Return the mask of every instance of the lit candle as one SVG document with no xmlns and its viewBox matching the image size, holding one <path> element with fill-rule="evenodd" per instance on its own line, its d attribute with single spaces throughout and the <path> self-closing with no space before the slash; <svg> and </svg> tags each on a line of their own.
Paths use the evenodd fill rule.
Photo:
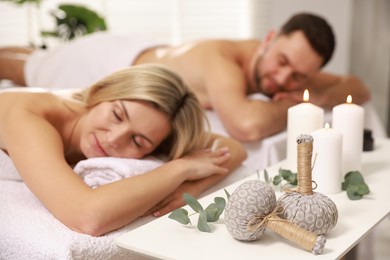
<svg viewBox="0 0 390 260">
<path fill-rule="evenodd" d="M 314 131 L 322 127 L 324 122 L 324 110 L 321 108 L 308 102 L 309 100 L 309 94 L 308 90 L 304 90 L 303 99 L 304 102 L 291 107 L 288 110 L 287 134 L 288 132 L 287 141 L 287 168 L 294 172 L 297 172 L 297 143 L 296 138 L 301 134 L 310 134 Z"/>
<path fill-rule="evenodd" d="M 364 109 L 357 105 L 352 103 L 352 97 L 349 95 L 347 98 L 347 103 L 341 104 L 333 108 L 332 112 L 332 116 L 333 128 L 341 132 L 343 140 L 342 151 L 342 175 L 344 175 L 350 171 L 361 171 L 361 158 L 363 143 L 364 121 Z"/>
<path fill-rule="evenodd" d="M 324 128 L 318 129 L 311 134 L 314 140 L 313 145 L 313 150 L 312 163 L 313 167 L 312 172 L 312 179 L 317 185 L 316 191 L 325 194 L 334 194 L 341 191 L 342 175 L 341 167 L 342 157 L 342 134 L 337 130 L 330 128 L 328 123 L 326 123 Z"/>
</svg>

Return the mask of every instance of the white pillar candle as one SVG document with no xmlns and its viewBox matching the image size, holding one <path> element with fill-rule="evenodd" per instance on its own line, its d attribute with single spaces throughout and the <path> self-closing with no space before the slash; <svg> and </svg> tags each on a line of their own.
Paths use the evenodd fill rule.
<svg viewBox="0 0 390 260">
<path fill-rule="evenodd" d="M 297 173 L 297 143 L 296 138 L 301 134 L 311 134 L 315 130 L 323 127 L 324 121 L 324 109 L 321 108 L 308 102 L 309 98 L 309 94 L 308 90 L 305 90 L 303 97 L 304 102 L 291 107 L 288 110 L 287 134 L 288 132 L 287 141 L 287 169 Z"/>
<path fill-rule="evenodd" d="M 342 159 L 342 134 L 337 130 L 329 128 L 329 124 L 326 123 L 324 128 L 318 129 L 311 134 L 314 140 L 313 143 L 313 150 L 312 163 L 313 167 L 312 172 L 312 179 L 317 185 L 315 191 L 325 194 L 334 194 L 341 191 L 342 175 L 341 167 Z"/>
<path fill-rule="evenodd" d="M 352 103 L 352 97 L 349 95 L 347 98 L 347 103 L 341 104 L 334 107 L 332 111 L 332 127 L 337 130 L 341 132 L 343 140 L 342 151 L 342 175 L 344 176 L 347 172 L 352 171 L 361 171 L 361 158 L 363 146 L 364 120 L 364 109 L 357 105 Z"/>
</svg>

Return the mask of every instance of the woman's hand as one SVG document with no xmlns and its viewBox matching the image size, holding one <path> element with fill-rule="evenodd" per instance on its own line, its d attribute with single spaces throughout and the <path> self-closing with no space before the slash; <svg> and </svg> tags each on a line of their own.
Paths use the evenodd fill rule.
<svg viewBox="0 0 390 260">
<path fill-rule="evenodd" d="M 221 166 L 230 159 L 231 155 L 227 147 L 223 147 L 214 151 L 210 149 L 206 149 L 197 151 L 183 157 L 180 160 L 186 164 L 187 171 L 186 172 L 187 176 L 187 180 L 195 180 L 207 177 L 214 174 L 226 174 L 229 172 L 228 168 Z"/>
<path fill-rule="evenodd" d="M 178 188 L 150 209 L 148 211 L 145 215 L 152 214 L 156 217 L 158 217 L 166 214 L 177 208 L 184 206 L 183 193 L 188 193 L 195 197 L 199 197 L 206 189 L 214 185 L 226 177 L 228 173 L 236 169 L 247 156 L 242 144 L 235 140 L 214 134 L 212 139 L 209 144 L 209 149 L 197 151 L 180 159 L 187 163 L 186 169 L 189 166 L 191 174 L 188 179 L 181 184 Z M 191 177 L 199 179 L 194 180 L 190 180 Z"/>
<path fill-rule="evenodd" d="M 188 169 L 185 174 L 189 174 L 186 182 L 184 182 L 173 192 L 148 211 L 145 215 L 152 214 L 157 217 L 167 214 L 173 210 L 185 205 L 183 198 L 182 199 L 183 193 L 188 193 L 197 198 L 204 190 L 206 186 L 201 183 L 211 181 L 209 177 L 214 174 L 223 175 L 229 172 L 228 168 L 220 166 L 229 160 L 231 156 L 228 147 L 224 147 L 214 151 L 211 149 L 200 150 L 192 153 L 179 159 L 186 164 L 186 169 Z"/>
<path fill-rule="evenodd" d="M 161 201 L 147 212 L 146 215 L 151 214 L 156 217 L 164 215 L 180 207 L 184 206 L 183 193 L 188 193 L 197 198 L 209 185 L 204 185 L 205 182 L 210 182 L 210 184 L 216 182 L 207 177 L 215 174 L 224 175 L 230 172 L 228 168 L 221 166 L 229 160 L 231 156 L 228 148 L 226 147 L 214 150 L 210 149 L 201 150 L 193 153 L 180 159 L 185 161 L 188 165 L 190 174 L 187 180 L 180 185 L 177 189 Z"/>
</svg>

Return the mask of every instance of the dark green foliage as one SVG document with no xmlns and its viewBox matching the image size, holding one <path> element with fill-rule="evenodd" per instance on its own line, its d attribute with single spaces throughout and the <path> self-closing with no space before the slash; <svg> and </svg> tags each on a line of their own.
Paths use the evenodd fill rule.
<svg viewBox="0 0 390 260">
<path fill-rule="evenodd" d="M 362 197 L 370 192 L 369 189 L 368 185 L 366 184 L 362 175 L 359 171 L 349 171 L 344 177 L 344 181 L 342 184 L 342 190 L 346 190 L 348 198 L 352 200 L 358 200 L 362 198 Z"/>
<path fill-rule="evenodd" d="M 104 18 L 98 15 L 97 13 L 90 9 L 81 5 L 65 4 L 60 4 L 58 9 L 54 10 L 50 13 L 56 21 L 57 26 L 54 31 L 41 31 L 42 36 L 49 36 L 58 37 L 64 40 L 72 40 L 78 36 L 82 36 L 88 34 L 98 31 L 106 31 L 107 27 Z"/>
</svg>

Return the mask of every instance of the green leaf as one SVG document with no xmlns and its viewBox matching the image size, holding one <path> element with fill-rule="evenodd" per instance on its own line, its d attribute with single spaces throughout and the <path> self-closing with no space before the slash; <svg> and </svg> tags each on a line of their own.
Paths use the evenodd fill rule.
<svg viewBox="0 0 390 260">
<path fill-rule="evenodd" d="M 364 183 L 364 179 L 362 175 L 359 171 L 350 171 L 352 172 L 348 172 L 345 176 L 345 180 L 349 183 L 357 184 L 358 183 Z"/>
<path fill-rule="evenodd" d="M 226 200 L 224 198 L 220 197 L 216 197 L 215 199 L 214 197 L 214 201 L 217 207 L 218 213 L 218 218 L 221 215 L 225 208 L 226 204 Z"/>
<path fill-rule="evenodd" d="M 365 195 L 369 193 L 369 189 L 366 183 L 358 183 L 360 184 L 356 184 L 358 188 L 357 191 L 357 193 L 361 195 Z"/>
<path fill-rule="evenodd" d="M 290 170 L 280 168 L 279 171 L 279 175 L 280 175 L 284 178 L 282 179 L 287 179 L 292 175 L 293 175 L 292 171 Z"/>
<path fill-rule="evenodd" d="M 189 194 L 188 193 L 184 193 L 183 196 L 184 201 L 196 212 L 198 212 L 198 213 L 203 210 L 203 209 L 202 205 L 198 202 L 198 200 Z"/>
<path fill-rule="evenodd" d="M 265 181 L 266 183 L 270 183 L 270 180 L 268 172 L 265 168 L 264 170 L 264 175 Z"/>
<path fill-rule="evenodd" d="M 349 184 L 347 180 L 343 182 L 342 185 L 342 189 L 343 191 L 347 190 L 348 184 Z"/>
<path fill-rule="evenodd" d="M 201 211 L 198 219 L 198 223 L 197 226 L 200 231 L 205 232 L 211 232 L 211 230 L 208 224 L 207 223 L 207 215 L 206 211 L 202 211 L 202 213 Z"/>
<path fill-rule="evenodd" d="M 225 189 L 224 190 L 225 194 L 226 194 L 228 200 L 230 197 L 230 196 L 229 192 Z"/>
<path fill-rule="evenodd" d="M 342 184 L 342 190 L 346 190 L 348 198 L 352 200 L 358 200 L 362 198 L 365 195 L 369 193 L 369 188 L 367 184 L 366 184 L 362 175 L 359 171 L 350 171 L 344 176 L 344 180 L 345 180 Z"/>
<path fill-rule="evenodd" d="M 296 173 L 292 173 L 292 174 L 287 181 L 292 185 L 297 185 L 298 183 L 297 175 Z"/>
<path fill-rule="evenodd" d="M 360 200 L 362 197 L 362 195 L 357 192 L 358 190 L 358 186 L 354 184 L 350 184 L 350 186 L 349 184 L 346 191 L 347 191 L 348 198 L 352 200 Z"/>
<path fill-rule="evenodd" d="M 273 182 L 274 185 L 279 185 L 281 183 L 282 179 L 282 177 L 278 175 L 274 177 Z"/>
<path fill-rule="evenodd" d="M 207 220 L 207 222 L 214 222 L 218 220 L 219 218 L 217 205 L 214 203 L 212 203 L 206 208 L 204 212 L 206 212 Z"/>
<path fill-rule="evenodd" d="M 188 216 L 188 211 L 182 208 L 178 208 L 180 209 L 175 209 L 168 217 L 171 219 L 178 221 L 179 223 L 187 225 L 187 224 L 191 223 L 191 222 Z"/>
<path fill-rule="evenodd" d="M 297 185 L 297 173 L 294 173 L 290 170 L 283 169 L 279 169 L 279 175 L 281 175 L 284 180 L 286 180 L 289 184 L 293 185 Z"/>
</svg>

